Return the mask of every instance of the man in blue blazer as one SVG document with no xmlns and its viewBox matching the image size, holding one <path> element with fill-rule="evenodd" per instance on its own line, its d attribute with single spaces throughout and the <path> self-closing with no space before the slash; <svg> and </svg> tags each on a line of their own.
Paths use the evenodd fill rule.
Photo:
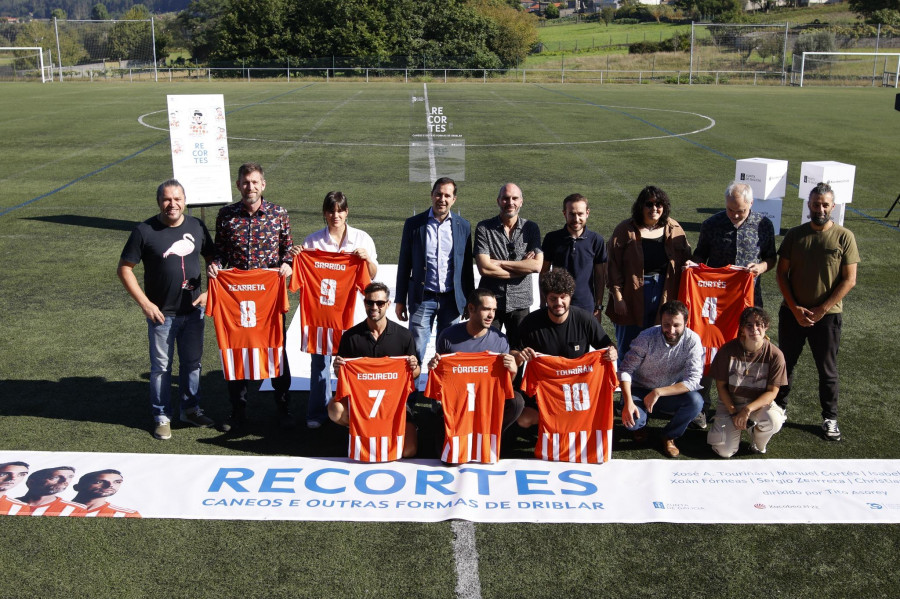
<svg viewBox="0 0 900 599">
<path fill-rule="evenodd" d="M 471 229 L 470 222 L 458 215 L 452 215 L 450 210 L 456 200 L 457 186 L 452 179 L 443 176 L 434 183 L 431 193 L 432 208 L 407 219 L 404 225 L 398 262 L 395 305 L 397 317 L 402 321 L 409 321 L 409 328 L 414 338 L 420 363 L 424 363 L 424 356 L 433 324 L 437 318 L 437 334 L 456 322 L 464 314 L 467 296 L 474 288 Z"/>
</svg>

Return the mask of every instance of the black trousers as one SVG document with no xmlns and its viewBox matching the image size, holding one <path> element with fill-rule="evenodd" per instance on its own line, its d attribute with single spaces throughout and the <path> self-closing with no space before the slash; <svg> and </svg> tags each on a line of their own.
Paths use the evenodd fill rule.
<svg viewBox="0 0 900 599">
<path fill-rule="evenodd" d="M 782 408 L 787 408 L 787 397 L 790 392 L 793 380 L 794 369 L 806 343 L 808 343 L 818 372 L 819 381 L 818 388 L 823 419 L 836 419 L 838 411 L 838 398 L 839 388 L 837 360 L 842 324 L 842 314 L 827 314 L 811 327 L 804 327 L 799 324 L 790 309 L 783 304 L 779 311 L 779 346 L 785 357 L 788 380 L 788 385 L 781 387 L 775 401 Z"/>
</svg>

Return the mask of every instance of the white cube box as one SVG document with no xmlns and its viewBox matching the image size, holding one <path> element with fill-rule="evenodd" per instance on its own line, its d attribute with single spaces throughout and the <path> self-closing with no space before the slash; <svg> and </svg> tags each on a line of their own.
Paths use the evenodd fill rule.
<svg viewBox="0 0 900 599">
<path fill-rule="evenodd" d="M 783 202 L 783 198 L 776 198 L 765 200 L 754 200 L 752 210 L 765 216 L 773 223 L 775 234 L 778 235 L 781 229 L 781 225 Z"/>
<path fill-rule="evenodd" d="M 843 226 L 844 222 L 846 203 L 836 203 L 832 211 L 831 216 L 832 220 L 836 223 Z M 808 202 L 804 202 L 801 220 L 801 224 L 805 223 L 810 221 L 810 215 L 808 206 Z M 754 209 L 756 204 L 754 203 Z"/>
<path fill-rule="evenodd" d="M 766 200 L 784 198 L 786 189 L 788 161 L 763 158 L 749 158 L 736 160 L 735 181 L 750 185 L 755 199 Z"/>
<path fill-rule="evenodd" d="M 834 193 L 836 204 L 850 203 L 852 199 L 856 166 L 832 161 L 817 161 L 815 162 L 802 162 L 801 167 L 801 172 L 799 188 L 799 195 L 801 199 L 807 200 L 812 189 L 820 182 L 826 182 L 831 186 Z"/>
</svg>

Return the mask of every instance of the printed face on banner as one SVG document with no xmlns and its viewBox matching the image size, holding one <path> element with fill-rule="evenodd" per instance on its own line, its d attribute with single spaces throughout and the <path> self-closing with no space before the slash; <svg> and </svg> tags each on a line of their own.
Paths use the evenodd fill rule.
<svg viewBox="0 0 900 599">
<path fill-rule="evenodd" d="M 4 493 L 12 489 L 26 478 L 28 474 L 28 467 L 16 464 L 9 464 L 4 466 L 0 467 L 0 493 Z"/>
</svg>

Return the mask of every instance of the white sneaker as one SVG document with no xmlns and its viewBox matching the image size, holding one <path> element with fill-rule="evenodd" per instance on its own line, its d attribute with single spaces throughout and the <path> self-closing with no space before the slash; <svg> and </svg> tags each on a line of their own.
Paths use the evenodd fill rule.
<svg viewBox="0 0 900 599">
<path fill-rule="evenodd" d="M 836 419 L 824 419 L 822 426 L 823 431 L 826 439 L 834 441 L 840 441 L 842 437 Z"/>
</svg>

